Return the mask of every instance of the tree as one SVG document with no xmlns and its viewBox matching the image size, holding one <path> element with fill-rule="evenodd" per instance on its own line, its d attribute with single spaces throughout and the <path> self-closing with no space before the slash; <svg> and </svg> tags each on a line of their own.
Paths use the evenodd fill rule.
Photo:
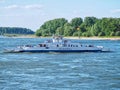
<svg viewBox="0 0 120 90">
<path fill-rule="evenodd" d="M 99 22 L 95 23 L 91 28 L 91 32 L 92 36 L 99 36 L 97 35 L 101 32 L 101 28 Z"/>
<path fill-rule="evenodd" d="M 37 33 L 44 32 L 45 35 L 46 29 L 47 30 L 49 31 L 47 32 L 50 37 L 52 35 L 50 34 L 55 34 L 58 27 L 63 27 L 65 23 L 69 22 L 64 18 L 57 18 L 59 19 L 50 20 L 44 23 L 37 31 Z M 38 35 L 40 34 L 35 34 Z M 45 31 L 44 31 L 44 30 L 45 30 Z"/>
<path fill-rule="evenodd" d="M 98 19 L 95 17 L 85 17 L 84 22 L 85 25 L 87 26 L 91 26 L 95 24 Z"/>
<path fill-rule="evenodd" d="M 42 36 L 42 34 L 41 30 L 37 30 L 35 33 L 36 36 Z"/>
<path fill-rule="evenodd" d="M 73 26 L 76 30 L 83 22 L 82 18 L 73 18 L 70 23 L 72 27 Z"/>
<path fill-rule="evenodd" d="M 64 35 L 64 27 L 58 27 L 56 31 L 56 34 L 60 35 Z"/>
<path fill-rule="evenodd" d="M 41 35 L 46 36 L 51 36 L 53 34 L 61 34 L 67 36 L 78 36 L 76 35 L 81 36 L 119 36 L 120 28 L 120 18 L 104 18 L 98 19 L 95 17 L 85 17 L 83 22 L 82 18 L 78 18 L 80 17 L 76 18 L 73 18 L 70 22 L 70 23 L 64 18 L 60 18 L 52 20 L 50 20 L 46 22 L 36 31 L 36 35 L 39 36 Z M 7 32 L 11 32 L 10 31 L 6 29 Z"/>
<path fill-rule="evenodd" d="M 26 28 L 14 27 L 0 27 L 0 33 L 1 35 L 6 34 L 33 34 L 35 33 L 31 30 Z"/>
<path fill-rule="evenodd" d="M 86 27 L 84 23 L 83 22 L 80 26 L 80 31 L 82 32 L 86 32 Z"/>
<path fill-rule="evenodd" d="M 68 23 L 67 22 L 64 26 L 64 36 L 72 36 L 74 32 L 74 30 L 72 26 Z"/>
</svg>

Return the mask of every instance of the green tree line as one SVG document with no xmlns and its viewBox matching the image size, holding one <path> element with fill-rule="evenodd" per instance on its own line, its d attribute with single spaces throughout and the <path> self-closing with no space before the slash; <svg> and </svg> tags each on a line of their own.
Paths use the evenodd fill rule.
<svg viewBox="0 0 120 90">
<path fill-rule="evenodd" d="M 9 34 L 33 34 L 35 33 L 31 30 L 26 28 L 14 27 L 0 27 L 0 35 Z"/>
<path fill-rule="evenodd" d="M 46 22 L 42 25 L 41 26 L 36 32 L 35 34 L 38 36 L 51 36 L 53 34 L 58 34 L 66 36 L 87 36 L 85 37 L 94 36 L 120 36 L 120 18 L 103 18 L 99 19 L 95 17 L 86 17 L 83 19 L 80 17 L 75 17 L 77 18 L 73 18 L 70 22 L 64 18 L 60 18 L 52 20 L 50 20 Z"/>
</svg>

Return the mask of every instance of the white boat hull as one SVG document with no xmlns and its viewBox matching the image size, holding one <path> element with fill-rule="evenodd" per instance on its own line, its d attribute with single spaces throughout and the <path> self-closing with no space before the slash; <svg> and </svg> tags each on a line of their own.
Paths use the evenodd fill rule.
<svg viewBox="0 0 120 90">
<path fill-rule="evenodd" d="M 20 52 L 68 52 L 66 53 L 71 52 L 102 52 L 102 48 L 92 47 L 87 47 L 73 48 L 42 48 L 34 47 L 30 47 L 28 48 L 18 49 L 8 50 L 8 52 L 17 52 L 15 53 Z"/>
<path fill-rule="evenodd" d="M 41 43 L 35 46 L 29 45 L 20 46 L 14 49 L 10 50 L 6 50 L 6 51 L 11 52 L 103 52 L 105 50 L 103 46 L 86 45 L 79 43 L 72 43 L 68 40 L 64 40 L 62 37 L 58 36 L 59 37 L 53 37 L 53 38 L 52 40 L 48 40 L 43 43 Z"/>
</svg>

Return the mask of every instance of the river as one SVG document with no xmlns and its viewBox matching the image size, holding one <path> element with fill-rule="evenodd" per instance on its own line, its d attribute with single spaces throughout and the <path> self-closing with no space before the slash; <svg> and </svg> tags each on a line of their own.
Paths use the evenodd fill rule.
<svg viewBox="0 0 120 90">
<path fill-rule="evenodd" d="M 89 44 L 100 45 L 109 48 L 114 52 L 100 53 L 49 53 L 5 53 L 3 52 L 4 48 L 13 47 L 15 47 L 21 45 L 30 44 L 34 45 L 44 41 L 46 39 L 36 38 L 0 38 L 0 90 L 119 90 L 120 88 L 120 41 L 118 40 L 72 40 L 72 42 L 77 42 Z"/>
</svg>

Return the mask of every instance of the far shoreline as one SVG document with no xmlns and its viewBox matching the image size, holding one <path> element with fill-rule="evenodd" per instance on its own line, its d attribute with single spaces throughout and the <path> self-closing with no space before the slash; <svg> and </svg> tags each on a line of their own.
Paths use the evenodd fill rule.
<svg viewBox="0 0 120 90">
<path fill-rule="evenodd" d="M 77 37 L 66 37 L 64 38 L 71 39 L 75 39 L 88 40 L 120 40 L 120 37 L 79 37 L 81 38 Z"/>
<path fill-rule="evenodd" d="M 120 40 L 120 37 L 79 37 L 70 36 L 66 37 L 63 38 L 67 39 L 75 39 L 88 40 Z M 12 36 L 9 38 L 52 38 L 48 36 L 49 37 L 44 37 L 40 36 L 40 37 L 33 35 L 20 35 L 16 36 Z M 6 35 L 5 37 L 7 37 Z"/>
</svg>

